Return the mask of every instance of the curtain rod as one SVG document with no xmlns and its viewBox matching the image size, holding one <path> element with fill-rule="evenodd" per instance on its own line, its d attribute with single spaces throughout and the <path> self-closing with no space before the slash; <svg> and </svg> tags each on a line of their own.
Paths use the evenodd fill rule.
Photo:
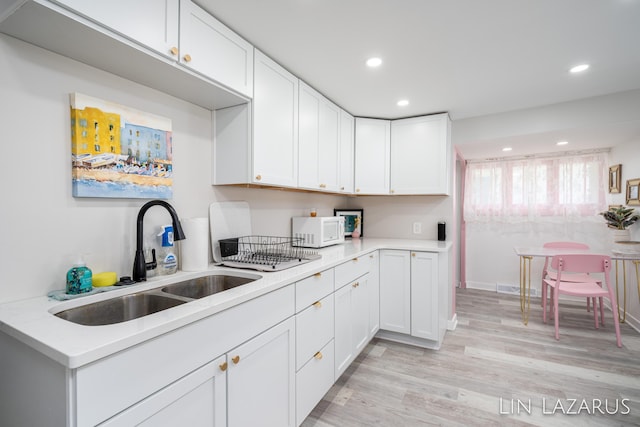
<svg viewBox="0 0 640 427">
<path fill-rule="evenodd" d="M 595 149 L 571 151 L 557 152 L 515 156 L 496 157 L 492 158 L 466 160 L 466 163 L 480 163 L 498 161 L 511 161 L 516 160 L 541 159 L 559 157 L 567 157 L 603 153 L 607 153 L 611 151 L 611 148 L 598 148 L 600 149 Z"/>
</svg>

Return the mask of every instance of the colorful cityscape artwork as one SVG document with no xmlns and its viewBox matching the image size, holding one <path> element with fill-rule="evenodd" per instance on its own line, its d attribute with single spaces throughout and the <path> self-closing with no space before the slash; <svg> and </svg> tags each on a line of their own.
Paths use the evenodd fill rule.
<svg viewBox="0 0 640 427">
<path fill-rule="evenodd" d="M 124 198 L 149 198 L 170 199 L 172 195 L 172 125 L 170 119 L 165 118 L 78 93 L 71 93 L 70 97 L 71 111 L 72 171 L 72 193 L 74 197 Z"/>
</svg>

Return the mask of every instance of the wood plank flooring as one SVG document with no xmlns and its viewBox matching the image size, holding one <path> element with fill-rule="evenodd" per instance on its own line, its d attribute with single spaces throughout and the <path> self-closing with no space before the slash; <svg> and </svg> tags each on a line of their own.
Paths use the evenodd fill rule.
<svg viewBox="0 0 640 427">
<path fill-rule="evenodd" d="M 616 348 L 611 312 L 605 311 L 605 326 L 597 330 L 593 327 L 592 313 L 587 313 L 584 304 L 571 302 L 561 303 L 560 340 L 555 341 L 553 322 L 542 324 L 539 300 L 532 299 L 529 325 L 525 326 L 521 321 L 519 297 L 476 290 L 457 290 L 458 328 L 454 331 L 448 331 L 441 350 L 433 351 L 377 339 L 371 342 L 315 408 L 301 426 L 308 427 L 391 426 L 397 427 L 438 425 L 448 426 L 640 426 L 640 334 L 627 325 L 621 324 L 623 349 Z"/>
</svg>

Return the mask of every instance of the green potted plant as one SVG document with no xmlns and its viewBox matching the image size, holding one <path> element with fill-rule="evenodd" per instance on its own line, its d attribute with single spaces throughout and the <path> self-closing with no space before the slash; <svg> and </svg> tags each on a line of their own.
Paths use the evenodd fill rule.
<svg viewBox="0 0 640 427">
<path fill-rule="evenodd" d="M 616 207 L 612 207 L 608 210 L 600 213 L 605 219 L 609 228 L 616 230 L 614 233 L 614 241 L 620 241 L 629 240 L 629 232 L 628 228 L 640 219 L 640 215 L 636 213 L 634 208 L 625 207 L 624 205 Z"/>
</svg>

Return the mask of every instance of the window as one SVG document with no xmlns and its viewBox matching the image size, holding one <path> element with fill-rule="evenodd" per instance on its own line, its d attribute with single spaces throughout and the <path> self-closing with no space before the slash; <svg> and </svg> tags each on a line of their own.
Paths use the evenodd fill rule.
<svg viewBox="0 0 640 427">
<path fill-rule="evenodd" d="M 464 208 L 465 220 L 469 222 L 498 221 L 502 222 L 543 221 L 569 217 L 593 217 L 606 208 L 605 189 L 607 182 L 606 153 L 595 154 L 517 159 L 508 159 L 478 162 L 471 162 L 467 165 Z"/>
</svg>

